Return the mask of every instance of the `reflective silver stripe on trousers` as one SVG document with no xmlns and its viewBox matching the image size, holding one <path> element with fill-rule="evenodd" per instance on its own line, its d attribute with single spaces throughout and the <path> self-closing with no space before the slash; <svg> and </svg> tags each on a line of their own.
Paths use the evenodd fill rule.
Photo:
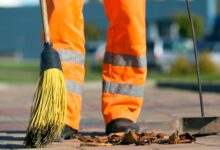
<svg viewBox="0 0 220 150">
<path fill-rule="evenodd" d="M 85 55 L 80 53 L 76 51 L 70 50 L 60 50 L 56 51 L 60 54 L 59 55 L 62 62 L 69 62 L 75 64 L 84 65 L 85 59 Z"/>
<path fill-rule="evenodd" d="M 104 62 L 106 64 L 111 64 L 115 66 L 124 66 L 133 67 L 142 68 L 146 67 L 147 63 L 147 60 L 145 56 L 139 57 L 129 55 L 121 54 L 115 54 L 108 52 L 105 53 Z"/>
<path fill-rule="evenodd" d="M 110 82 L 104 81 L 103 84 L 103 93 L 119 94 L 124 95 L 136 97 L 143 97 L 144 91 L 144 86 L 140 86 L 128 84 L 123 84 Z"/>
<path fill-rule="evenodd" d="M 82 84 L 69 80 L 66 80 L 67 93 L 68 92 L 74 93 L 81 96 L 82 96 Z"/>
</svg>

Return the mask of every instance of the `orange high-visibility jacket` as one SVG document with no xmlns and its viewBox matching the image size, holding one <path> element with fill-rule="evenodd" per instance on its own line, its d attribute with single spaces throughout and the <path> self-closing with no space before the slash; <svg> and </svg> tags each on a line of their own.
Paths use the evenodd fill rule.
<svg viewBox="0 0 220 150">
<path fill-rule="evenodd" d="M 142 106 L 143 101 L 144 85 L 147 71 L 146 64 L 146 35 L 145 14 L 146 0 L 104 0 L 104 6 L 107 17 L 109 21 L 109 27 L 107 33 L 107 42 L 106 51 L 104 59 L 103 72 L 103 76 L 102 111 L 106 124 L 115 119 L 122 118 L 126 118 L 136 122 Z M 54 47 L 59 53 L 66 82 L 68 93 L 68 99 L 66 121 L 65 119 L 66 124 L 77 130 L 79 129 L 80 115 L 82 100 L 82 86 L 84 81 L 85 67 L 84 69 L 85 55 L 85 50 L 84 46 L 85 42 L 84 33 L 84 23 L 82 11 L 83 7 L 83 0 L 47 0 L 49 23 L 51 37 L 51 41 L 54 43 Z"/>
</svg>

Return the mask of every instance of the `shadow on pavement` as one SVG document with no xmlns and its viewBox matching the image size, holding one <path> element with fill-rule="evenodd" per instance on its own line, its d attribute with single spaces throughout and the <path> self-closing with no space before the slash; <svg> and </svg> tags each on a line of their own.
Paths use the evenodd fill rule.
<svg viewBox="0 0 220 150">
<path fill-rule="evenodd" d="M 15 131 L 11 130 L 0 130 L 0 133 L 15 134 L 25 134 L 26 131 L 22 130 L 13 130 Z"/>
<path fill-rule="evenodd" d="M 0 149 L 21 149 L 26 147 L 22 144 L 24 140 L 24 136 L 26 131 L 12 131 L 6 130 L 8 131 L 1 131 L 0 129 Z M 106 136 L 105 132 L 98 132 L 84 131 L 80 131 L 79 134 L 85 136 Z"/>
<path fill-rule="evenodd" d="M 24 141 L 24 137 L 20 137 L 10 136 L 0 136 L 0 141 Z"/>
<path fill-rule="evenodd" d="M 0 149 L 18 149 L 25 148 L 25 146 L 18 144 L 2 144 L 4 145 L 0 145 Z"/>
<path fill-rule="evenodd" d="M 81 130 L 78 134 L 85 136 L 106 136 L 105 132 L 82 132 Z"/>
<path fill-rule="evenodd" d="M 0 131 L 0 149 L 16 149 L 25 148 L 24 145 L 20 144 L 13 144 L 16 143 L 23 143 L 24 139 L 25 138 L 20 135 L 20 134 L 24 135 L 25 133 L 25 131 L 12 131 L 6 130 L 8 131 Z"/>
</svg>

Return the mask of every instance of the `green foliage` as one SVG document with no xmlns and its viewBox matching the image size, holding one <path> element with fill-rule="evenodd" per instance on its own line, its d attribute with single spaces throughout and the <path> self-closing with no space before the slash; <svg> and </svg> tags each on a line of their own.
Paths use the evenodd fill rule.
<svg viewBox="0 0 220 150">
<path fill-rule="evenodd" d="M 220 13 L 220 1 L 218 0 L 217 1 L 217 9 L 219 15 Z"/>
<path fill-rule="evenodd" d="M 102 72 L 103 62 L 101 61 L 97 63 L 96 67 L 94 67 L 94 70 L 98 72 Z"/>
<path fill-rule="evenodd" d="M 39 63 L 37 62 L 32 62 L 24 61 L 26 62 L 19 61 L 15 61 L 5 60 L 0 62 L 0 82 L 13 82 L 20 83 L 25 82 L 23 83 L 30 82 L 37 82 L 39 75 Z"/>
<path fill-rule="evenodd" d="M 33 62 L 27 62 L 11 61 L 0 61 L 0 71 L 22 71 L 35 72 L 39 72 L 39 63 Z"/>
<path fill-rule="evenodd" d="M 191 65 L 188 60 L 186 56 L 183 55 L 183 56 L 178 57 L 174 63 L 173 63 L 171 67 L 170 74 L 174 75 L 178 75 L 189 74 L 192 72 Z"/>
<path fill-rule="evenodd" d="M 180 57 L 176 59 L 176 61 L 172 64 L 170 72 L 171 75 L 192 75 L 196 73 L 196 65 L 193 61 L 193 63 L 189 63 L 189 61 L 186 56 L 180 56 Z M 200 73 L 206 75 L 216 75 L 220 73 L 218 68 L 215 63 L 211 60 L 210 54 L 208 52 L 204 52 L 204 53 L 199 54 L 198 58 L 200 69 Z"/>
<path fill-rule="evenodd" d="M 187 14 L 185 15 L 179 15 L 176 17 L 176 21 L 179 26 L 179 32 L 181 36 L 187 38 L 191 38 L 192 36 L 191 26 L 190 23 L 188 15 Z M 203 37 L 204 33 L 204 26 L 202 18 L 198 16 L 193 16 L 193 20 L 195 29 L 196 36 L 199 38 Z"/>
<path fill-rule="evenodd" d="M 91 73 L 92 69 L 90 62 L 86 57 L 85 62 L 85 72 L 87 73 Z"/>
<path fill-rule="evenodd" d="M 104 33 L 102 29 L 94 23 L 85 23 L 85 29 L 84 27 L 85 35 L 86 40 L 91 41 L 95 41 L 102 40 L 104 36 Z"/>
<path fill-rule="evenodd" d="M 215 74 L 219 73 L 218 67 L 216 65 L 211 59 L 210 54 L 207 52 L 202 53 L 200 54 L 198 60 L 199 58 L 200 72 L 203 74 Z"/>
</svg>

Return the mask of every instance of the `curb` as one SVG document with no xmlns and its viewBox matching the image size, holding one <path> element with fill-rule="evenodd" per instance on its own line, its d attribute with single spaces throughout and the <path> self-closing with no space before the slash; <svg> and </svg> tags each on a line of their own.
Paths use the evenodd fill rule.
<svg viewBox="0 0 220 150">
<path fill-rule="evenodd" d="M 166 88 L 172 88 L 181 89 L 185 90 L 198 91 L 198 85 L 196 83 L 192 83 L 178 82 L 168 82 L 160 81 L 158 82 L 157 83 L 157 87 Z M 220 84 L 210 83 L 203 83 L 202 86 L 202 91 L 207 92 L 218 92 L 219 94 L 220 90 Z"/>
</svg>

